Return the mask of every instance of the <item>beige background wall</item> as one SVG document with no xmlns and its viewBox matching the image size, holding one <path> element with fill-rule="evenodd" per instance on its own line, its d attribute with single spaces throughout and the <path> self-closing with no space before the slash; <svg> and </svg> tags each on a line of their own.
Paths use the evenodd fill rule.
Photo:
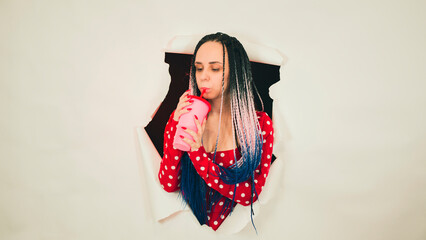
<svg viewBox="0 0 426 240">
<path fill-rule="evenodd" d="M 377 0 L 347 1 L 181 1 L 107 1 L 103 0 L 47 1 L 14 1 L 0 0 L 0 239 L 11 240 L 44 239 L 180 239 L 250 239 L 328 240 L 355 239 L 373 240 L 426 239 L 426 150 L 425 118 L 426 114 L 426 70 L 425 66 L 426 46 L 426 4 L 422 1 L 381 1 Z M 167 91 L 169 78 L 163 50 L 169 40 L 175 35 L 208 33 L 222 31 L 243 39 L 278 49 L 288 57 L 288 63 L 281 70 L 281 82 L 270 90 L 285 118 L 285 123 L 292 137 L 287 146 L 282 190 L 255 220 L 260 235 L 256 238 L 250 225 L 242 233 L 232 236 L 222 236 L 198 227 L 189 232 L 184 217 L 179 225 L 167 223 L 161 225 L 153 222 L 144 206 L 144 195 L 135 132 L 136 127 L 145 125 Z"/>
</svg>

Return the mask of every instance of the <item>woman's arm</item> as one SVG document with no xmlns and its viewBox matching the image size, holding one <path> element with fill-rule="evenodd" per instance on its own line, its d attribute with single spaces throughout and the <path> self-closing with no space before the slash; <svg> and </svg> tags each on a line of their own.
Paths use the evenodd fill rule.
<svg viewBox="0 0 426 240">
<path fill-rule="evenodd" d="M 235 196 L 235 201 L 245 206 L 251 205 L 251 181 L 247 180 L 238 184 L 234 193 L 234 185 L 230 185 L 226 184 L 218 177 L 216 172 L 218 165 L 212 162 L 208 157 L 204 147 L 201 146 L 198 150 L 189 152 L 190 159 L 199 175 L 204 179 L 208 186 L 216 190 L 226 197 L 231 199 Z M 257 194 L 259 195 L 262 190 L 269 172 L 271 162 L 274 137 L 274 130 L 272 125 L 272 121 L 266 113 L 259 113 L 260 116 L 259 121 L 261 127 L 264 140 L 262 150 L 261 161 L 254 174 L 254 183 Z M 257 196 L 253 195 L 253 202 L 257 200 Z"/>
<path fill-rule="evenodd" d="M 179 189 L 180 183 L 180 160 L 183 152 L 173 147 L 173 141 L 176 131 L 176 127 L 178 122 L 173 119 L 174 113 L 173 111 L 166 125 L 164 133 L 164 145 L 163 147 L 164 151 L 163 158 L 160 165 L 160 169 L 158 175 L 159 180 L 163 188 L 168 192 L 173 192 Z"/>
</svg>

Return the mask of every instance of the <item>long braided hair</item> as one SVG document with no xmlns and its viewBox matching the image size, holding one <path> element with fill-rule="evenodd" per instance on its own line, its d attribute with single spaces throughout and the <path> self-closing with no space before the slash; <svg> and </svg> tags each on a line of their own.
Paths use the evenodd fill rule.
<svg viewBox="0 0 426 240">
<path fill-rule="evenodd" d="M 253 220 L 253 197 L 257 195 L 254 182 L 254 172 L 260 163 L 261 159 L 261 151 L 263 143 L 263 138 L 257 118 L 253 91 L 257 93 L 256 97 L 260 100 L 262 112 L 263 110 L 263 103 L 257 90 L 252 78 L 251 67 L 247 54 L 242 45 L 236 38 L 220 32 L 204 36 L 198 43 L 195 48 L 190 71 L 190 87 L 192 94 L 198 96 L 201 94 L 196 82 L 195 72 L 196 72 L 194 63 L 197 52 L 201 45 L 210 41 L 222 43 L 223 56 L 222 91 L 218 133 L 220 133 L 224 90 L 225 60 L 229 61 L 229 88 L 233 138 L 235 147 L 237 145 L 236 140 L 240 145 L 241 158 L 237 160 L 234 148 L 234 164 L 227 168 L 219 165 L 216 169 L 216 175 L 226 184 L 234 185 L 234 193 L 232 201 L 226 197 L 220 215 L 229 209 L 232 213 L 237 188 L 237 184 L 247 180 L 251 180 L 251 219 L 253 226 L 257 232 Z M 208 187 L 203 179 L 199 176 L 191 162 L 186 151 L 181 158 L 181 182 L 180 193 L 183 199 L 190 207 L 200 224 L 202 225 L 207 223 L 207 216 L 213 205 L 219 201 L 222 196 L 219 192 Z M 213 157 L 213 162 L 215 162 L 218 142 L 219 138 L 218 134 Z M 228 54 L 228 59 L 225 59 L 225 47 Z"/>
</svg>

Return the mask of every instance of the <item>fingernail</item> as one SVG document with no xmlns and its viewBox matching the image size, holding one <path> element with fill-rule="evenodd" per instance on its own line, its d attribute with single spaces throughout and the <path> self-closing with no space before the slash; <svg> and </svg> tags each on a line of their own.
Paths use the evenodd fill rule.
<svg viewBox="0 0 426 240">
<path fill-rule="evenodd" d="M 183 139 L 184 137 L 185 136 L 179 135 L 179 137 Z"/>
<path fill-rule="evenodd" d="M 198 119 L 198 118 L 195 114 L 194 116 L 197 121 Z"/>
<path fill-rule="evenodd" d="M 195 101 L 193 100 L 188 100 L 189 103 L 193 103 Z"/>
<path fill-rule="evenodd" d="M 185 130 L 188 129 L 186 127 L 182 126 L 181 128 Z"/>
<path fill-rule="evenodd" d="M 193 109 L 191 108 L 187 108 L 187 110 L 191 111 Z"/>
</svg>

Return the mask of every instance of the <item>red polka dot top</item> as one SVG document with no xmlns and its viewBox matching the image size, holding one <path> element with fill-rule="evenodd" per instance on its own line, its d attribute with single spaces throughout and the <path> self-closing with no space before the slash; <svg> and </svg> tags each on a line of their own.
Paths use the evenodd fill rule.
<svg viewBox="0 0 426 240">
<path fill-rule="evenodd" d="M 238 184 L 235 193 L 234 190 L 235 185 L 229 185 L 224 183 L 215 173 L 215 169 L 219 165 L 226 167 L 231 166 L 234 162 L 234 150 L 217 151 L 216 156 L 216 164 L 212 161 L 214 152 L 206 152 L 202 145 L 197 151 L 190 151 L 188 154 L 197 172 L 207 185 L 220 193 L 222 197 L 212 208 L 208 215 L 208 220 L 207 225 L 216 231 L 228 215 L 230 210 L 220 214 L 224 201 L 221 199 L 228 198 L 232 200 L 235 194 L 235 205 L 240 204 L 247 207 L 251 204 L 251 181 L 247 180 Z M 161 185 L 164 190 L 168 192 L 173 192 L 179 190 L 180 186 L 180 161 L 183 151 L 173 148 L 173 139 L 175 135 L 178 122 L 173 119 L 174 112 L 172 113 L 166 125 L 164 136 L 164 152 L 159 171 L 158 176 Z M 261 162 L 255 171 L 254 178 L 255 189 L 259 195 L 262 190 L 269 172 L 273 149 L 274 131 L 270 117 L 264 112 L 256 112 L 264 140 L 263 142 Z M 235 149 L 236 159 L 241 157 L 239 149 Z M 253 201 L 257 200 L 256 195 L 253 195 Z"/>
</svg>

